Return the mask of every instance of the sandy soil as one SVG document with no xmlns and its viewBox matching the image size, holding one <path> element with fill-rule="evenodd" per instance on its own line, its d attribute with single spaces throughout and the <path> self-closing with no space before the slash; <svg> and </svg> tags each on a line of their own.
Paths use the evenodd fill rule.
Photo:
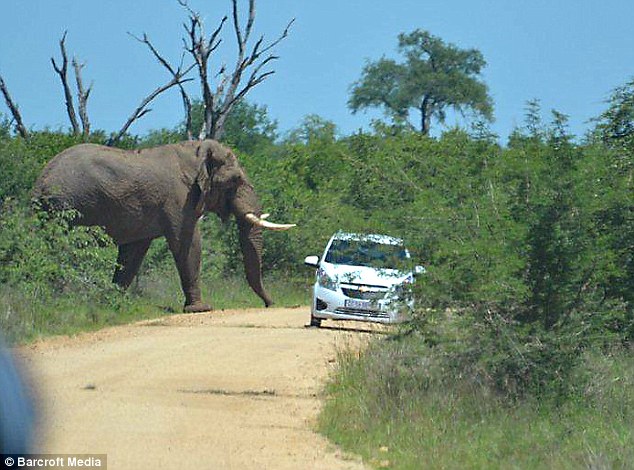
<svg viewBox="0 0 634 470">
<path fill-rule="evenodd" d="M 313 431 L 321 404 L 323 384 L 336 359 L 336 348 L 363 343 L 378 326 L 353 323 L 325 323 L 322 329 L 304 328 L 310 316 L 306 308 L 214 312 L 207 314 L 179 315 L 68 337 L 53 338 L 21 348 L 18 353 L 27 365 L 40 397 L 41 431 L 37 452 L 108 454 L 108 469 L 359 469 L 364 467 L 358 458 L 344 454 Z"/>
</svg>

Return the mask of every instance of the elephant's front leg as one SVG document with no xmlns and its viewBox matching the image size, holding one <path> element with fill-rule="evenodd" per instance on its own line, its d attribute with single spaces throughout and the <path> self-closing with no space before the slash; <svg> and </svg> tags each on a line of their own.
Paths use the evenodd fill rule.
<svg viewBox="0 0 634 470">
<path fill-rule="evenodd" d="M 184 312 L 188 313 L 209 311 L 212 307 L 207 304 L 202 303 L 201 297 L 200 280 L 201 252 L 201 236 L 198 228 L 196 226 L 191 230 L 185 230 L 181 232 L 179 237 L 168 237 L 168 243 L 175 260 L 179 274 L 183 291 L 185 296 L 185 301 Z"/>
</svg>

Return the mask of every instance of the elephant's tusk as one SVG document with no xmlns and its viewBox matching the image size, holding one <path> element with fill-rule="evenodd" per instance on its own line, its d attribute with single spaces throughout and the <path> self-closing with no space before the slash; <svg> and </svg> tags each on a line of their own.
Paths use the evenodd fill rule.
<svg viewBox="0 0 634 470">
<path fill-rule="evenodd" d="M 254 225 L 264 228 L 272 230 L 276 230 L 280 231 L 283 230 L 287 230 L 291 228 L 296 226 L 296 224 L 278 224 L 266 221 L 261 217 L 259 217 L 252 213 L 250 213 L 245 216 L 245 219 Z"/>
</svg>

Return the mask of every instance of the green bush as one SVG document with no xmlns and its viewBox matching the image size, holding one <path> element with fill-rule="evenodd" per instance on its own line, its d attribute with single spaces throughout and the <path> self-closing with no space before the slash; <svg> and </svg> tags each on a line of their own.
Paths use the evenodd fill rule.
<svg viewBox="0 0 634 470">
<path fill-rule="evenodd" d="M 50 214 L 36 211 L 32 212 L 19 206 L 10 206 L 4 210 L 1 218 L 0 259 L 4 267 L 1 274 L 0 280 L 5 283 L 39 291 L 45 294 L 61 293 L 73 286 L 86 290 L 103 289 L 109 279 L 113 266 L 114 245 L 102 230 L 96 228 L 80 227 L 70 230 L 72 221 L 77 215 L 73 210 Z"/>
<path fill-rule="evenodd" d="M 88 307 L 86 314 L 95 316 L 98 309 L 108 308 L 115 313 L 127 302 L 110 281 L 116 258 L 116 250 L 111 240 L 100 229 L 82 227 L 71 229 L 70 224 L 76 215 L 71 210 L 53 215 L 34 211 L 16 203 L 4 207 L 0 215 L 0 283 L 2 287 L 2 312 L 0 319 L 0 329 L 12 337 L 15 329 L 19 330 L 38 329 L 40 321 L 47 322 L 42 316 L 50 314 L 50 304 L 67 301 Z M 53 323 L 64 323 L 61 318 Z M 20 314 L 24 310 L 32 313 Z M 31 325 L 25 323 L 29 317 Z"/>
<path fill-rule="evenodd" d="M 426 346 L 416 332 L 403 338 L 374 341 L 360 353 L 355 349 L 344 349 L 338 354 L 337 368 L 326 388 L 328 398 L 319 419 L 319 429 L 345 450 L 360 454 L 371 466 L 403 469 L 420 468 L 550 468 L 565 469 L 588 468 L 628 468 L 634 456 L 631 444 L 634 437 L 631 423 L 634 416 L 633 369 L 630 351 L 617 348 L 608 351 L 586 350 L 567 375 L 571 382 L 588 384 L 577 390 L 576 399 L 563 401 L 531 396 L 511 401 L 498 396 L 486 383 L 473 381 L 470 375 L 446 366 L 444 356 Z M 531 354 L 531 360 L 543 353 Z"/>
</svg>

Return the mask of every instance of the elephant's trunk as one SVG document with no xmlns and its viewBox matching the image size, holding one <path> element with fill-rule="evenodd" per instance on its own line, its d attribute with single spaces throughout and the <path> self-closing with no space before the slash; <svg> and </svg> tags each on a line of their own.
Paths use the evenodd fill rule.
<svg viewBox="0 0 634 470">
<path fill-rule="evenodd" d="M 239 229 L 239 238 L 243 255 L 246 277 L 249 285 L 252 289 L 264 302 L 267 307 L 273 304 L 271 299 L 264 289 L 262 275 L 263 236 L 261 227 L 252 223 L 247 216 L 254 213 L 258 218 L 261 214 L 261 206 L 258 198 L 252 186 L 248 182 L 238 187 L 234 198 L 232 202 L 232 209 L 236 217 Z"/>
<path fill-rule="evenodd" d="M 245 219 L 238 219 L 239 231 L 239 238 L 243 254 L 246 277 L 249 285 L 252 289 L 264 302 L 268 308 L 273 302 L 265 290 L 262 277 L 262 261 L 263 243 L 262 228 L 251 224 Z"/>
<path fill-rule="evenodd" d="M 286 230 L 296 225 L 292 224 L 276 224 L 265 220 L 268 214 L 263 215 L 260 203 L 252 187 L 247 181 L 237 188 L 232 204 L 232 210 L 238 222 L 240 243 L 242 249 L 247 280 L 250 286 L 257 295 L 261 297 L 268 308 L 273 302 L 264 289 L 262 275 L 263 229 L 278 230 Z"/>
</svg>

